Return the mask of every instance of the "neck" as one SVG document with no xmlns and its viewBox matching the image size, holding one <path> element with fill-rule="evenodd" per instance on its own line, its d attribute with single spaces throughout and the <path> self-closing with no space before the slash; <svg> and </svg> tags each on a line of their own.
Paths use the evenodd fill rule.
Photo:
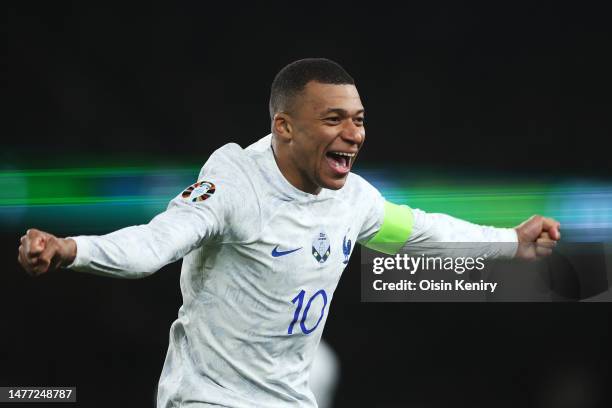
<svg viewBox="0 0 612 408">
<path fill-rule="evenodd" d="M 315 195 L 319 194 L 321 190 L 321 187 L 312 182 L 302 171 L 295 166 L 293 161 L 284 149 L 278 147 L 274 140 L 272 142 L 272 150 L 276 163 L 282 174 L 288 182 L 296 188 L 304 192 Z"/>
</svg>

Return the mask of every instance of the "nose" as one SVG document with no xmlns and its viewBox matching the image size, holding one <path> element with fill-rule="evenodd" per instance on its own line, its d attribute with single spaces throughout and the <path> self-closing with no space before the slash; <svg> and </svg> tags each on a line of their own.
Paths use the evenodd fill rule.
<svg viewBox="0 0 612 408">
<path fill-rule="evenodd" d="M 345 125 L 342 130 L 341 134 L 341 138 L 347 142 L 351 144 L 355 144 L 359 146 L 362 144 L 365 138 L 365 129 L 362 124 L 359 126 L 351 120 L 347 120 Z"/>
</svg>

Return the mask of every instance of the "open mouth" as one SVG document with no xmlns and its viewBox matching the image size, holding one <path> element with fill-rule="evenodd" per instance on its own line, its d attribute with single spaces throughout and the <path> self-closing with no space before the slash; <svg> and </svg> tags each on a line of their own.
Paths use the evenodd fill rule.
<svg viewBox="0 0 612 408">
<path fill-rule="evenodd" d="M 326 158 L 328 163 L 333 170 L 339 174 L 343 175 L 350 171 L 351 163 L 356 153 L 351 153 L 336 151 L 331 151 L 326 153 Z"/>
</svg>

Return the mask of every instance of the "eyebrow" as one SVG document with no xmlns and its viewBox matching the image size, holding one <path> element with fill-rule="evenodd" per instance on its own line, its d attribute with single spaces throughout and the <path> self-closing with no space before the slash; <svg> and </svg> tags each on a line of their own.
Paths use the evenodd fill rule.
<svg viewBox="0 0 612 408">
<path fill-rule="evenodd" d="M 348 111 L 344 109 L 340 108 L 329 108 L 321 114 L 324 116 L 331 113 L 336 113 L 342 116 L 350 116 Z M 356 114 L 362 114 L 366 111 L 363 109 L 361 109 L 356 112 Z"/>
</svg>

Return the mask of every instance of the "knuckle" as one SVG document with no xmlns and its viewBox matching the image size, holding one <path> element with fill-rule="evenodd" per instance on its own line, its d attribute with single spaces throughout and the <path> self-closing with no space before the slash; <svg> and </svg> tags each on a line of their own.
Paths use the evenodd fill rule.
<svg viewBox="0 0 612 408">
<path fill-rule="evenodd" d="M 33 272 L 37 274 L 37 275 L 42 273 L 46 270 L 47 266 L 47 265 L 43 263 L 40 263 L 38 264 L 32 268 Z"/>
</svg>

